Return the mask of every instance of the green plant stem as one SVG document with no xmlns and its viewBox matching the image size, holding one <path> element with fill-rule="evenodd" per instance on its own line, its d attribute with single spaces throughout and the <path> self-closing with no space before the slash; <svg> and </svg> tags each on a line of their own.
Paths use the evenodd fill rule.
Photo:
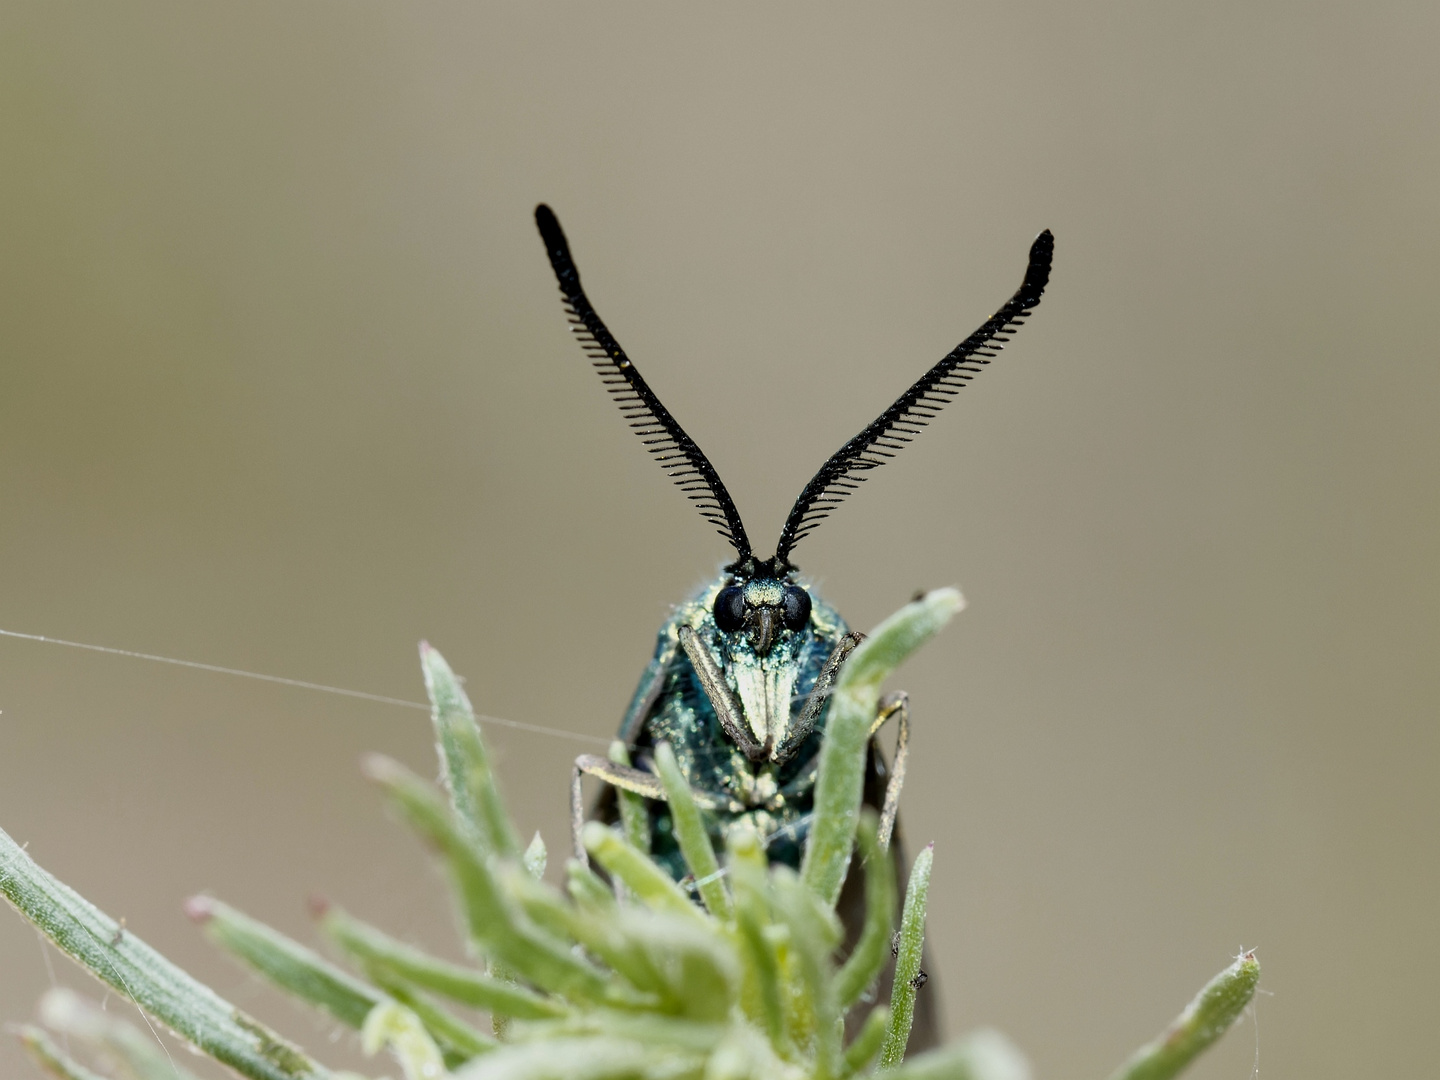
<svg viewBox="0 0 1440 1080">
<path fill-rule="evenodd" d="M 252 1080 L 291 1080 L 328 1077 L 328 1071 L 168 960 L 36 864 L 9 835 L 0 830 L 0 892 L 69 957 L 187 1041 Z"/>
<path fill-rule="evenodd" d="M 1210 981 L 1161 1035 L 1137 1051 L 1130 1060 L 1113 1074 L 1111 1080 L 1168 1080 L 1179 1073 L 1202 1052 L 1219 1039 L 1241 1014 L 1253 997 L 1260 974 L 1260 966 L 1253 952 L 1247 952 L 1236 958 L 1234 962 Z"/>
<path fill-rule="evenodd" d="M 923 952 L 925 917 L 933 855 L 933 845 L 927 845 L 916 858 L 910 874 L 902 915 L 892 991 L 890 1028 L 881 1050 L 880 1065 L 882 1069 L 896 1067 L 904 1057 L 913 1021 L 915 997 L 917 992 Z"/>
<path fill-rule="evenodd" d="M 847 660 L 835 685 L 816 781 L 814 815 L 801 872 L 803 881 L 832 907 L 838 900 L 850 862 L 863 791 L 866 753 L 881 683 L 911 654 L 962 610 L 965 602 L 957 590 L 948 588 L 932 591 L 882 622 Z"/>
</svg>

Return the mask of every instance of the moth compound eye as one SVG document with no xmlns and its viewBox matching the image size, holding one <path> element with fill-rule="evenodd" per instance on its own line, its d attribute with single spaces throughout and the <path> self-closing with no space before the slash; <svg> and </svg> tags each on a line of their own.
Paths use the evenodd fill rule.
<svg viewBox="0 0 1440 1080">
<path fill-rule="evenodd" d="M 782 601 L 782 609 L 784 624 L 788 630 L 796 631 L 804 628 L 810 617 L 812 604 L 808 592 L 798 586 L 787 586 Z"/>
<path fill-rule="evenodd" d="M 716 598 L 713 609 L 713 614 L 717 627 L 723 632 L 734 632 L 743 628 L 745 611 L 744 590 L 737 586 L 730 586 L 721 590 Z"/>
</svg>

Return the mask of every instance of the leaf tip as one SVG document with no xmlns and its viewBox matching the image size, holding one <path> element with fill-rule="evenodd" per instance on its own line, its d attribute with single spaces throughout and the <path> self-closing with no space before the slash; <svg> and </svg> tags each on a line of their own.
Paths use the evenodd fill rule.
<svg viewBox="0 0 1440 1080">
<path fill-rule="evenodd" d="M 964 610 L 968 603 L 958 588 L 951 586 L 947 586 L 923 594 L 919 601 L 927 606 L 951 616 Z"/>
<path fill-rule="evenodd" d="M 366 778 L 374 782 L 382 784 L 388 784 L 396 781 L 402 777 L 405 771 L 399 763 L 383 754 L 375 753 L 367 753 L 361 757 L 361 771 Z"/>
</svg>

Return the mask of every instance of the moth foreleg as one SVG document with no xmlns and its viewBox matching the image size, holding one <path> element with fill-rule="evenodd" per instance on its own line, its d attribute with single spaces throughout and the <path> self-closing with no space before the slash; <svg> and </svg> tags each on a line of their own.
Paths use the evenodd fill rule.
<svg viewBox="0 0 1440 1080">
<path fill-rule="evenodd" d="M 746 724 L 742 707 L 726 681 L 719 663 L 691 626 L 680 626 L 677 631 L 678 639 L 694 670 L 724 732 L 751 762 L 764 759 L 768 751 L 755 738 Z"/>
</svg>

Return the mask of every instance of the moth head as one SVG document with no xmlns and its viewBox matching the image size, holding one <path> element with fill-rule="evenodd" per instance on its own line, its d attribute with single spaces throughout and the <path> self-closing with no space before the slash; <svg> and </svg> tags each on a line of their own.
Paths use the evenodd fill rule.
<svg viewBox="0 0 1440 1080">
<path fill-rule="evenodd" d="M 756 656 L 765 658 L 784 636 L 805 631 L 809 627 L 812 605 L 810 594 L 792 580 L 792 573 L 781 571 L 772 560 L 760 562 L 751 558 L 743 565 L 732 569 L 731 581 L 717 593 L 712 610 L 717 629 L 727 635 L 744 635 Z"/>
</svg>

